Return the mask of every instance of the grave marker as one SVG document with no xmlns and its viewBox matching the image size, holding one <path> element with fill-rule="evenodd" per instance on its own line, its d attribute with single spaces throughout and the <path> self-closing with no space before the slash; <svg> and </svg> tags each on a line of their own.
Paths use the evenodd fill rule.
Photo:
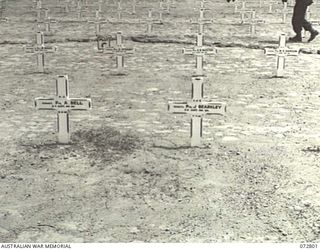
<svg viewBox="0 0 320 250">
<path fill-rule="evenodd" d="M 26 53 L 30 53 L 38 55 L 37 56 L 37 67 L 38 71 L 43 73 L 44 72 L 45 62 L 45 54 L 48 53 L 53 53 L 57 51 L 57 47 L 51 46 L 46 46 L 44 43 L 44 36 L 43 32 L 37 32 L 36 37 L 36 44 L 32 46 L 25 46 L 24 49 Z"/>
<path fill-rule="evenodd" d="M 300 49 L 286 47 L 286 36 L 285 34 L 281 34 L 279 40 L 279 47 L 276 49 L 270 48 L 266 48 L 265 50 L 265 54 L 269 56 L 277 56 L 277 66 L 276 77 L 283 77 L 284 75 L 285 64 L 285 60 L 287 56 L 298 56 L 300 51 Z"/>
<path fill-rule="evenodd" d="M 197 34 L 197 40 L 196 45 L 194 48 L 190 49 L 183 49 L 183 54 L 186 55 L 192 55 L 196 57 L 196 76 L 203 76 L 204 74 L 203 67 L 204 57 L 207 55 L 213 55 L 217 53 L 216 49 L 214 48 L 207 47 L 203 46 L 203 34 Z"/>
<path fill-rule="evenodd" d="M 122 20 L 122 14 L 123 8 L 122 10 L 121 0 L 118 0 L 117 3 L 117 10 L 116 11 L 117 15 L 117 19 L 118 21 Z"/>
<path fill-rule="evenodd" d="M 203 116 L 208 115 L 224 115 L 226 112 L 226 104 L 221 102 L 217 102 L 210 100 L 203 100 L 203 86 L 204 78 L 201 76 L 192 77 L 192 97 L 191 101 L 168 101 L 168 112 L 175 114 L 186 114 L 191 115 L 190 129 L 191 147 L 196 147 L 201 146 L 202 142 L 201 141 L 203 132 Z"/>
<path fill-rule="evenodd" d="M 100 13 L 97 9 L 96 14 L 96 19 L 92 21 L 88 21 L 88 23 L 92 23 L 95 24 L 95 33 L 98 37 L 100 35 L 101 31 L 101 24 L 104 24 L 109 22 L 106 20 L 104 20 L 100 18 L 100 14 L 98 13 Z"/>
<path fill-rule="evenodd" d="M 271 14 L 273 13 L 273 8 L 274 4 L 277 4 L 278 6 L 278 1 L 274 0 L 269 0 L 269 4 L 268 13 Z"/>
<path fill-rule="evenodd" d="M 165 11 L 167 14 L 171 14 L 170 13 L 171 8 L 175 8 L 174 3 L 174 1 L 172 0 L 166 0 L 166 6 Z"/>
<path fill-rule="evenodd" d="M 241 3 L 241 8 L 238 8 L 238 4 L 235 0 L 235 4 L 234 7 L 235 5 L 234 11 L 235 15 L 236 13 L 240 13 L 244 11 L 250 11 L 248 8 L 247 10 L 246 3 L 247 2 L 243 1 Z"/>
<path fill-rule="evenodd" d="M 256 18 L 256 13 L 257 12 L 253 11 L 252 10 L 251 15 L 249 20 L 244 20 L 243 23 L 245 24 L 249 24 L 250 26 L 250 33 L 252 37 L 255 35 L 256 31 L 256 26 L 259 24 L 265 23 L 265 21 L 261 19 Z"/>
<path fill-rule="evenodd" d="M 288 8 L 288 3 L 284 2 L 286 3 L 283 3 L 283 7 L 282 10 L 277 11 L 277 12 L 282 14 L 282 23 L 286 23 L 287 21 L 287 15 L 293 12 L 291 11 L 289 11 Z"/>
<path fill-rule="evenodd" d="M 154 10 L 150 9 L 148 11 L 148 17 L 145 21 L 146 24 L 147 22 L 147 34 L 150 35 L 152 34 L 153 30 L 153 24 L 162 24 L 164 23 L 160 20 L 153 18 L 153 11 Z"/>
<path fill-rule="evenodd" d="M 8 18 L 4 17 L 4 13 L 7 7 L 7 0 L 2 0 L 1 2 L 0 17 L 0 22 L 8 22 Z"/>
<path fill-rule="evenodd" d="M 195 24 L 199 25 L 198 33 L 203 34 L 204 32 L 204 25 L 211 24 L 213 23 L 213 20 L 209 19 L 206 19 L 204 16 L 204 11 L 208 9 L 200 8 L 200 10 L 198 11 L 200 11 L 198 20 L 194 21 L 191 20 L 192 25 L 193 24 Z"/>
<path fill-rule="evenodd" d="M 101 43 L 100 46 L 100 50 L 97 51 L 101 52 L 105 52 L 103 53 L 114 55 L 116 58 L 116 62 L 117 72 L 120 74 L 124 74 L 124 55 L 128 54 L 132 54 L 134 53 L 134 49 L 132 48 L 127 48 L 123 45 L 123 41 L 122 32 L 117 32 L 116 35 L 116 45 L 115 47 L 107 46 L 101 46 Z M 107 45 L 109 44 L 104 44 Z"/>
<path fill-rule="evenodd" d="M 49 17 L 41 21 L 36 22 L 39 24 L 44 24 L 45 26 L 45 32 L 49 34 L 51 33 L 51 23 L 57 23 L 57 21 Z"/>
<path fill-rule="evenodd" d="M 57 135 L 58 139 L 58 143 L 63 144 L 68 144 L 70 141 L 70 111 L 86 111 L 91 109 L 92 107 L 91 99 L 83 98 L 69 98 L 69 87 L 68 76 L 58 76 L 56 83 L 56 96 L 49 98 L 36 98 L 34 103 L 37 110 L 57 110 L 57 129 L 58 133 Z"/>
</svg>

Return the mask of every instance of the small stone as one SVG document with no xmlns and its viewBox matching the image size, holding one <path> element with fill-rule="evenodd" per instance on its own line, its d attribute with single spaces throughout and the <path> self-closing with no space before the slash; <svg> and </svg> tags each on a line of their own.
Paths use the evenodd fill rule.
<svg viewBox="0 0 320 250">
<path fill-rule="evenodd" d="M 300 212 L 304 209 L 303 208 L 299 206 L 295 206 L 294 209 L 294 211 Z"/>
<path fill-rule="evenodd" d="M 225 142 L 232 142 L 240 140 L 236 137 L 230 136 L 226 136 L 222 138 L 222 141 Z"/>
<path fill-rule="evenodd" d="M 311 202 L 307 200 L 303 201 L 302 200 L 302 204 L 306 207 L 310 207 L 311 206 Z"/>
<path fill-rule="evenodd" d="M 137 233 L 141 231 L 136 227 L 133 227 L 130 229 L 130 233 L 136 234 Z"/>
<path fill-rule="evenodd" d="M 147 89 L 147 92 L 157 92 L 160 90 L 157 88 L 151 88 Z"/>
</svg>

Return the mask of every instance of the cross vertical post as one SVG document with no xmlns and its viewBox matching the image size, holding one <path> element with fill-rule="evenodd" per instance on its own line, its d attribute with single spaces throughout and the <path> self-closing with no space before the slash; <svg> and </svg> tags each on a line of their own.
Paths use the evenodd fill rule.
<svg viewBox="0 0 320 250">
<path fill-rule="evenodd" d="M 102 12 L 103 0 L 99 0 L 98 5 L 98 11 L 101 12 Z"/>
<path fill-rule="evenodd" d="M 64 144 L 65 144 L 69 143 L 70 139 L 70 119 L 69 115 L 70 111 L 68 110 L 57 110 L 57 121 L 58 139 L 59 143 Z M 64 100 L 69 99 L 69 85 L 68 78 L 66 77 L 61 77 L 61 76 L 57 78 L 56 83 L 56 103 L 64 103 Z"/>
<path fill-rule="evenodd" d="M 203 120 L 201 115 L 198 116 L 193 114 L 191 118 L 190 129 L 191 147 L 200 146 L 201 144 L 202 133 L 203 127 Z M 199 102 L 203 99 L 203 95 L 204 79 L 203 77 L 192 77 L 192 84 L 191 97 L 193 101 Z"/>
<path fill-rule="evenodd" d="M 121 0 L 118 0 L 117 3 L 117 18 L 119 22 L 122 18 L 122 11 Z"/>
<path fill-rule="evenodd" d="M 123 70 L 124 66 L 124 60 L 123 55 L 122 53 L 118 53 L 117 55 L 116 53 L 116 65 L 118 70 L 121 71 Z M 122 41 L 122 34 L 121 32 L 117 32 L 116 37 L 116 47 L 119 51 L 122 50 L 123 46 Z"/>
<path fill-rule="evenodd" d="M 183 54 L 188 55 L 194 55 L 196 58 L 196 73 L 194 73 L 198 76 L 200 76 L 204 75 L 203 66 L 204 57 L 207 55 L 211 55 L 216 54 L 216 50 L 215 48 L 207 47 L 203 46 L 203 34 L 198 33 L 197 36 L 196 46 L 194 48 L 190 49 L 183 49 Z"/>
<path fill-rule="evenodd" d="M 39 72 L 44 72 L 45 60 L 44 56 L 45 57 L 44 53 L 38 53 L 37 56 L 37 67 Z M 44 34 L 41 32 L 37 32 L 36 37 L 36 43 L 37 47 L 42 47 L 44 44 Z"/>
<path fill-rule="evenodd" d="M 135 15 L 136 13 L 136 0 L 132 0 L 132 14 Z"/>
</svg>

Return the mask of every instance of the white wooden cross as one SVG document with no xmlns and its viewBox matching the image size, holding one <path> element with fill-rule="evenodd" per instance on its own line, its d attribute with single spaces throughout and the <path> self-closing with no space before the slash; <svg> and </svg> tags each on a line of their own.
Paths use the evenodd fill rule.
<svg viewBox="0 0 320 250">
<path fill-rule="evenodd" d="M 256 31 L 256 26 L 259 24 L 265 23 L 265 21 L 261 19 L 256 18 L 256 12 L 254 11 L 252 11 L 249 19 L 248 20 L 244 20 L 243 23 L 245 24 L 249 24 L 250 26 L 250 33 L 252 37 L 255 35 Z"/>
<path fill-rule="evenodd" d="M 130 14 L 135 15 L 136 14 L 136 10 L 137 2 L 136 0 L 132 0 L 131 2 L 132 6 L 132 13 Z"/>
<path fill-rule="evenodd" d="M 40 21 L 38 21 L 38 24 L 44 24 L 45 26 L 45 32 L 47 33 L 51 33 L 51 23 L 57 23 L 57 21 L 53 19 L 52 19 L 49 17 L 45 18 L 44 20 Z"/>
<path fill-rule="evenodd" d="M 259 8 L 262 8 L 264 3 L 264 0 L 259 0 Z"/>
<path fill-rule="evenodd" d="M 283 4 L 283 8 L 280 10 L 276 12 L 283 14 L 282 15 L 282 23 L 286 23 L 287 21 L 287 15 L 293 12 L 291 11 L 289 11 L 288 7 L 288 3 L 286 2 L 284 3 Z"/>
<path fill-rule="evenodd" d="M 298 56 L 300 51 L 300 49 L 294 48 L 290 48 L 286 46 L 286 36 L 285 34 L 281 34 L 279 40 L 279 47 L 276 49 L 270 48 L 266 48 L 265 50 L 265 54 L 269 56 L 277 56 L 277 66 L 276 77 L 283 77 L 284 75 L 285 64 L 285 60 L 287 56 Z"/>
<path fill-rule="evenodd" d="M 121 0 L 118 0 L 117 3 L 117 18 L 119 22 L 122 18 L 122 14 L 123 8 L 122 10 Z"/>
<path fill-rule="evenodd" d="M 208 24 L 212 24 L 213 22 L 214 21 L 210 19 L 206 19 L 204 16 L 204 12 L 208 9 L 202 8 L 199 9 L 200 13 L 200 15 L 198 19 L 198 20 L 195 21 L 191 20 L 192 25 L 193 24 L 195 24 L 199 25 L 198 33 L 203 34 L 204 32 L 204 25 Z"/>
<path fill-rule="evenodd" d="M 98 10 L 96 10 L 95 18 L 96 19 L 92 21 L 88 21 L 88 23 L 92 23 L 95 24 L 95 33 L 98 37 L 100 35 L 101 31 L 101 24 L 104 24 L 109 22 L 106 20 L 101 19 L 100 15 L 100 11 Z"/>
<path fill-rule="evenodd" d="M 287 3 L 286 2 L 284 3 L 283 4 L 282 18 L 282 22 L 285 23 L 286 23 L 288 11 L 287 7 Z"/>
<path fill-rule="evenodd" d="M 246 1 L 242 1 L 241 4 L 241 8 L 238 7 L 238 3 L 235 1 L 234 9 L 234 13 L 239 13 L 244 11 L 248 11 L 247 7 L 246 6 Z"/>
<path fill-rule="evenodd" d="M 201 9 L 205 8 L 205 3 L 209 3 L 205 0 L 201 0 L 199 1 L 200 5 L 200 8 L 203 8 Z"/>
<path fill-rule="evenodd" d="M 269 8 L 268 13 L 271 14 L 273 13 L 273 8 L 274 4 L 278 4 L 280 3 L 276 0 L 269 0 Z"/>
<path fill-rule="evenodd" d="M 36 20 L 38 21 L 41 20 L 41 16 L 43 15 L 41 15 L 43 12 L 46 13 L 48 12 L 48 9 L 44 8 L 40 7 L 42 8 L 36 8 L 36 10 L 35 10 L 37 15 L 35 16 L 37 16 Z"/>
<path fill-rule="evenodd" d="M 166 5 L 165 12 L 168 14 L 170 14 L 170 10 L 171 8 L 175 8 L 174 3 L 174 1 L 172 0 L 166 0 Z"/>
<path fill-rule="evenodd" d="M 103 0 L 99 0 L 98 3 L 98 11 L 101 12 L 103 11 L 103 4 L 104 6 Z"/>
<path fill-rule="evenodd" d="M 203 46 L 203 34 L 199 34 L 201 33 L 197 34 L 197 42 L 195 47 L 191 49 L 183 49 L 183 54 L 188 55 L 192 55 L 196 57 L 196 71 L 195 75 L 198 76 L 203 76 L 204 74 L 203 65 L 204 57 L 207 55 L 213 55 L 217 53 L 217 52 L 215 48 L 207 47 Z"/>
<path fill-rule="evenodd" d="M 30 53 L 38 55 L 37 56 L 37 67 L 38 71 L 43 73 L 44 72 L 45 60 L 45 54 L 48 53 L 53 53 L 57 51 L 57 47 L 53 46 L 46 46 L 44 43 L 44 36 L 43 32 L 37 32 L 36 35 L 36 44 L 32 46 L 25 46 L 24 49 L 26 53 Z"/>
<path fill-rule="evenodd" d="M 306 12 L 306 19 L 309 20 L 311 19 L 312 13 L 309 5 Z"/>
<path fill-rule="evenodd" d="M 8 18 L 4 17 L 3 14 L 5 11 L 7 7 L 7 0 L 2 0 L 1 2 L 0 17 L 0 22 L 8 22 Z"/>
<path fill-rule="evenodd" d="M 91 99 L 83 98 L 69 98 L 69 87 L 68 76 L 64 75 L 65 76 L 58 76 L 56 83 L 56 94 L 54 97 L 46 98 L 35 98 L 35 108 L 39 110 L 57 110 L 57 129 L 58 133 L 57 135 L 58 139 L 58 143 L 63 144 L 68 144 L 70 141 L 70 111 L 85 111 L 91 109 L 92 107 Z"/>
<path fill-rule="evenodd" d="M 90 11 L 88 7 L 87 6 L 83 7 L 85 6 L 81 6 L 81 3 L 80 5 L 78 1 L 78 5 L 76 11 L 78 20 L 82 19 L 83 17 L 83 13 L 89 13 Z"/>
<path fill-rule="evenodd" d="M 132 48 L 127 48 L 123 45 L 123 41 L 122 32 L 121 33 L 120 31 L 116 33 L 116 45 L 115 47 L 107 46 L 101 46 L 99 52 L 103 52 L 107 54 L 110 54 L 115 55 L 116 59 L 116 62 L 117 70 L 119 73 L 123 73 L 124 67 L 124 55 L 127 54 L 132 54 L 134 53 L 134 49 Z"/>
<path fill-rule="evenodd" d="M 191 143 L 191 147 L 196 147 L 201 146 L 202 142 L 201 141 L 203 133 L 203 116 L 208 115 L 224 115 L 226 112 L 226 104 L 221 102 L 217 102 L 210 100 L 203 100 L 203 90 L 204 78 L 200 76 L 192 77 L 192 97 L 191 101 L 169 101 L 168 106 L 168 112 L 175 114 L 186 114 L 191 115 L 190 133 Z"/>
<path fill-rule="evenodd" d="M 162 23 L 163 19 L 163 13 L 165 10 L 164 4 L 164 0 L 160 0 L 159 5 L 159 11 L 158 9 L 159 16 L 159 21 L 161 21 Z"/>
<path fill-rule="evenodd" d="M 145 19 L 145 23 L 147 23 L 147 34 L 150 35 L 152 34 L 153 30 L 153 24 L 161 24 L 163 23 L 162 20 L 160 20 L 153 18 L 153 11 L 154 10 L 150 9 L 148 11 L 148 16 L 146 20 Z"/>
</svg>

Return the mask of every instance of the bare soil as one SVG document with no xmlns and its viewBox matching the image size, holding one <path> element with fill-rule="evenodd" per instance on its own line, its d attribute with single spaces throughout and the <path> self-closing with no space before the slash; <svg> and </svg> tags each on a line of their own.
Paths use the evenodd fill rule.
<svg viewBox="0 0 320 250">
<path fill-rule="evenodd" d="M 115 60 L 111 56 L 97 53 L 93 24 L 77 22 L 75 13 L 59 13 L 53 6 L 62 5 L 63 1 L 43 1 L 43 5 L 50 8 L 50 16 L 59 21 L 52 24 L 53 33 L 45 38 L 47 43 L 58 47 L 58 52 L 46 56 L 46 74 L 36 73 L 36 56 L 23 53 L 23 46 L 33 41 L 35 32 L 34 26 L 35 14 L 32 10 L 31 0 L 8 1 L 3 15 L 9 22 L 0 22 L 0 78 L 1 82 L 0 117 L 0 242 L 318 242 L 320 238 L 320 141 L 320 90 L 319 83 L 320 59 L 318 52 L 320 40 L 294 45 L 301 47 L 301 55 L 287 59 L 286 78 L 274 78 L 275 58 L 264 56 L 263 47 L 276 47 L 280 32 L 291 33 L 290 19 L 282 25 L 280 13 L 267 14 L 267 4 L 262 9 L 252 6 L 266 23 L 258 25 L 256 37 L 248 36 L 248 27 L 239 24 L 239 15 L 233 13 L 233 5 L 221 0 L 210 1 L 207 16 L 213 18 L 213 24 L 206 26 L 205 44 L 215 43 L 219 54 L 207 58 L 205 92 L 207 98 L 227 102 L 227 116 L 209 116 L 204 119 L 204 147 L 194 148 L 189 147 L 189 116 L 173 115 L 167 112 L 168 99 L 190 99 L 191 78 L 194 68 L 194 59 L 181 54 L 183 47 L 191 47 L 195 40 L 196 27 L 188 21 L 196 17 L 195 4 L 192 0 L 177 0 L 170 14 L 164 15 L 164 24 L 154 26 L 154 37 L 145 36 L 146 24 L 135 22 L 146 17 L 148 7 L 158 7 L 157 1 L 146 1 L 137 5 L 137 15 L 123 14 L 126 22 L 104 24 L 101 31 L 106 36 L 121 30 L 125 37 L 125 45 L 136 49 L 135 53 L 126 57 L 125 61 L 127 74 L 123 76 L 114 75 Z M 56 115 L 54 111 L 37 111 L 33 106 L 34 97 L 54 95 L 55 76 L 69 74 L 71 97 L 87 97 L 93 100 L 93 110 L 86 112 L 71 112 L 72 142 L 69 146 L 56 144 Z M 114 6 L 110 0 L 104 7 L 104 17 L 115 17 Z M 130 2 L 123 0 L 123 8 L 130 11 Z M 312 8 L 315 18 L 320 12 L 315 4 Z"/>
</svg>

